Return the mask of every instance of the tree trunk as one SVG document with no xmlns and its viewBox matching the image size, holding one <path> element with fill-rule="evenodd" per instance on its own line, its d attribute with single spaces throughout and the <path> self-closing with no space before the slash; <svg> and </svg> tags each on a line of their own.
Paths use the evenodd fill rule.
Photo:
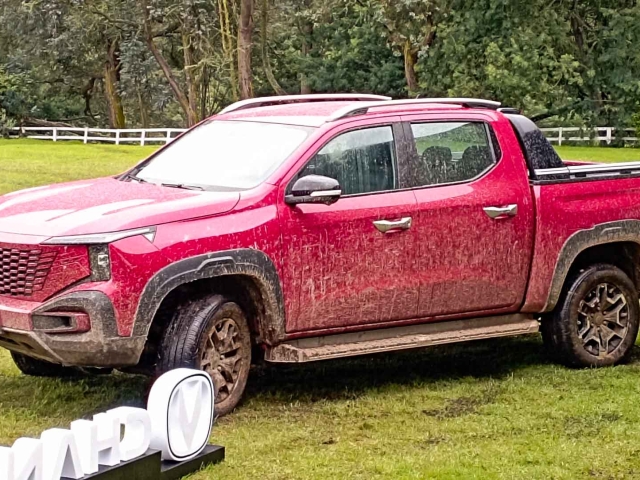
<svg viewBox="0 0 640 480">
<path fill-rule="evenodd" d="M 109 124 L 110 128 L 120 129 L 125 128 L 125 117 L 121 97 L 117 87 L 120 77 L 119 71 L 120 69 L 119 46 L 118 40 L 109 40 L 107 46 L 107 59 L 105 63 L 105 71 L 104 75 L 105 85 L 105 94 L 108 110 Z"/>
<path fill-rule="evenodd" d="M 286 93 L 279 84 L 272 71 L 268 56 L 268 47 L 267 43 L 268 37 L 268 13 L 269 6 L 268 4 L 269 0 L 262 0 L 261 23 L 261 38 L 262 62 L 265 75 L 270 85 L 277 95 L 286 95 Z"/>
<path fill-rule="evenodd" d="M 188 101 L 189 105 L 188 122 L 190 126 L 195 125 L 198 121 L 198 116 L 197 112 L 198 104 L 198 91 L 194 71 L 193 47 L 188 33 L 190 30 L 189 26 L 185 23 L 182 28 L 182 37 L 184 60 L 184 67 L 185 77 L 187 84 Z"/>
<path fill-rule="evenodd" d="M 207 104 L 208 106 L 209 92 L 209 71 L 207 66 L 203 66 L 202 79 L 200 83 L 200 96 L 199 94 L 200 102 L 200 118 L 203 119 L 207 117 L 208 113 Z"/>
<path fill-rule="evenodd" d="M 238 75 L 240 90 L 240 98 L 244 99 L 253 98 L 251 58 L 253 26 L 253 0 L 241 0 L 238 27 Z"/>
<path fill-rule="evenodd" d="M 146 0 L 140 0 L 143 18 L 144 38 L 146 44 L 162 71 L 176 99 L 181 107 L 190 126 L 192 126 L 191 120 L 195 115 L 191 110 L 189 100 L 182 90 L 169 65 L 155 44 L 154 37 L 151 27 L 149 17 L 148 6 Z"/>
<path fill-rule="evenodd" d="M 414 96 L 417 94 L 419 89 L 417 76 L 415 70 L 415 66 L 417 62 L 417 51 L 414 50 L 410 40 L 406 38 L 403 48 L 404 65 L 405 75 L 409 96 Z"/>
<path fill-rule="evenodd" d="M 307 22 L 303 25 L 302 32 L 302 42 L 301 51 L 302 57 L 306 60 L 309 55 L 312 46 L 311 41 L 311 37 L 313 33 L 313 23 Z M 311 94 L 311 88 L 306 73 L 302 72 L 300 75 L 300 94 Z"/>
<path fill-rule="evenodd" d="M 140 88 L 136 88 L 137 97 L 138 101 L 138 106 L 140 114 L 140 119 L 142 128 L 146 129 L 150 127 L 150 122 L 147 107 L 141 92 Z"/>
<path fill-rule="evenodd" d="M 85 102 L 84 115 L 93 118 L 93 114 L 91 108 L 91 101 L 93 94 L 93 92 L 97 78 L 98 77 L 93 76 L 89 80 L 81 90 L 81 94 Z"/>
<path fill-rule="evenodd" d="M 233 43 L 234 39 L 231 30 L 229 8 L 227 0 L 218 0 L 218 13 L 220 25 L 222 46 L 225 59 L 229 68 L 229 78 L 231 89 L 231 96 L 234 101 L 238 101 L 238 89 L 234 53 L 235 55 L 235 51 Z"/>
</svg>

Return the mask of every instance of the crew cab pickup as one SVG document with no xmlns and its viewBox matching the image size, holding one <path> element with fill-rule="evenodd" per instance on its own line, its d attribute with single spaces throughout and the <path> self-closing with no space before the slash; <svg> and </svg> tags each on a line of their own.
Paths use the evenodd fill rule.
<svg viewBox="0 0 640 480">
<path fill-rule="evenodd" d="M 0 196 L 0 345 L 10 350 L 18 367 L 28 375 L 63 375 L 79 368 L 135 370 L 155 374 L 183 365 L 207 371 L 215 383 L 217 414 L 229 413 L 242 398 L 252 361 L 304 362 L 541 331 L 546 345 L 558 360 L 572 366 L 607 366 L 626 360 L 638 334 L 640 265 L 640 163 L 584 164 L 563 162 L 532 121 L 493 101 L 470 99 L 393 100 L 373 95 L 336 94 L 260 98 L 236 103 L 193 128 L 122 175 L 29 189 Z"/>
</svg>

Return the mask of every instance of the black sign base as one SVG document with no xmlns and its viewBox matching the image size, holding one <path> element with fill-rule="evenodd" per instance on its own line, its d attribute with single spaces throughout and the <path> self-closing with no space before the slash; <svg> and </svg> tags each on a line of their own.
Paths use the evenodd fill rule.
<svg viewBox="0 0 640 480">
<path fill-rule="evenodd" d="M 161 480 L 177 480 L 189 474 L 196 472 L 206 466 L 222 462 L 225 458 L 225 448 L 221 446 L 207 445 L 203 451 L 192 460 L 184 462 L 175 462 L 163 461 L 161 465 Z M 136 477 L 129 477 L 130 479 Z"/>
<path fill-rule="evenodd" d="M 221 446 L 208 445 L 200 454 L 190 461 L 182 462 L 161 461 L 161 451 L 150 450 L 144 455 L 128 462 L 124 462 L 114 467 L 101 467 L 98 473 L 83 477 L 84 480 L 177 480 L 189 474 L 196 472 L 203 467 L 223 461 L 225 457 L 225 448 Z M 68 480 L 65 476 L 62 480 Z"/>
</svg>

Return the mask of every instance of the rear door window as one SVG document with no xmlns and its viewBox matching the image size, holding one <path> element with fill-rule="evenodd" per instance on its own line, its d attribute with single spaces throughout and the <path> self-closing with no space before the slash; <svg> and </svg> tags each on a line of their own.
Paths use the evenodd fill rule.
<svg viewBox="0 0 640 480">
<path fill-rule="evenodd" d="M 489 134 L 488 125 L 480 122 L 431 122 L 429 123 L 411 123 L 411 129 L 415 144 L 414 157 L 411 163 L 412 175 L 408 175 L 410 187 L 416 187 L 448 184 L 469 181 L 479 176 L 492 167 L 496 162 L 496 156 Z"/>
</svg>

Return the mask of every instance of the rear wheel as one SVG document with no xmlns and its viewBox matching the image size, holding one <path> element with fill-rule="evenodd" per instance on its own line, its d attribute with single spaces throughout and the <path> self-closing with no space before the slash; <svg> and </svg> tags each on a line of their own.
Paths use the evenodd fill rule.
<svg viewBox="0 0 640 480">
<path fill-rule="evenodd" d="M 232 411 L 240 401 L 245 389 L 251 364 L 251 343 L 250 332 L 245 315 L 239 306 L 219 295 L 211 294 L 203 294 L 198 297 L 185 301 L 177 309 L 166 331 L 161 345 L 158 366 L 158 373 L 181 367 L 200 369 L 206 372 L 211 376 L 215 389 L 215 415 L 222 416 Z"/>
<path fill-rule="evenodd" d="M 638 333 L 639 319 L 638 295 L 634 284 L 624 272 L 615 266 L 606 264 L 597 264 L 582 270 L 569 279 L 556 309 L 552 315 L 542 321 L 542 329 L 543 339 L 547 347 L 561 362 L 571 366 L 586 367 L 597 367 L 613 365 L 625 361 L 630 354 Z"/>
<path fill-rule="evenodd" d="M 67 367 L 37 359 L 15 352 L 11 352 L 12 359 L 20 371 L 26 375 L 40 377 L 71 377 L 81 375 L 81 371 L 73 367 Z"/>
</svg>

